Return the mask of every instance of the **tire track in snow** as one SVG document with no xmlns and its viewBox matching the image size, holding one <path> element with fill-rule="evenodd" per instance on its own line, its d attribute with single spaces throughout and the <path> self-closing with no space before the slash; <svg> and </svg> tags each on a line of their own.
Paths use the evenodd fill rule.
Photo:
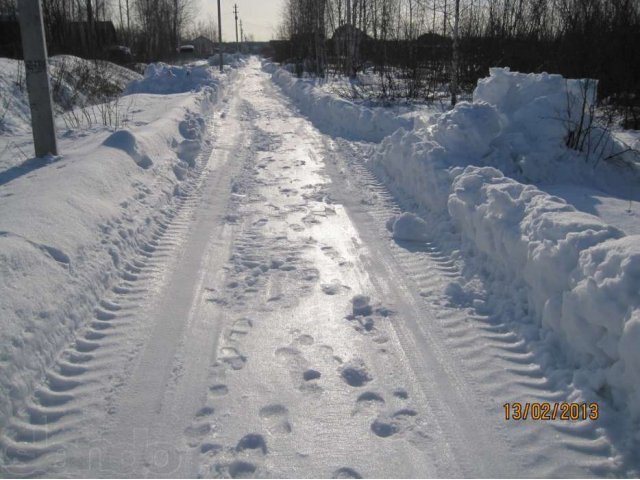
<svg viewBox="0 0 640 480">
<path fill-rule="evenodd" d="M 17 412 L 0 434 L 1 471 L 19 477 L 48 476 L 59 467 L 64 469 L 68 451 L 87 441 L 87 425 L 97 422 L 104 415 L 112 415 L 117 409 L 117 396 L 131 369 L 142 343 L 140 336 L 148 326 L 137 323 L 152 296 L 154 284 L 161 282 L 166 273 L 167 264 L 179 248 L 189 229 L 191 217 L 197 204 L 212 146 L 205 144 L 195 168 L 191 170 L 188 180 L 180 185 L 181 190 L 173 203 L 166 206 L 150 223 L 153 232 L 149 239 L 124 256 L 112 250 L 113 262 L 120 266 L 117 274 L 118 280 L 106 295 L 97 302 L 92 319 L 82 322 L 73 342 L 60 352 L 54 364 L 47 371 L 45 377 L 21 410 Z M 135 200 L 142 201 L 150 192 L 141 191 Z M 107 238 L 111 228 L 105 228 L 105 243 L 113 243 Z M 138 339 L 132 345 L 130 338 Z"/>
<path fill-rule="evenodd" d="M 460 373 L 466 376 L 465 383 L 472 388 L 484 405 L 478 405 L 478 416 L 485 410 L 498 423 L 507 445 L 512 445 L 513 454 L 522 458 L 524 468 L 534 476 L 601 475 L 621 474 L 624 470 L 623 446 L 616 446 L 615 424 L 609 424 L 610 418 L 604 418 L 599 421 L 510 423 L 505 423 L 502 405 L 508 402 L 564 402 L 579 401 L 569 384 L 548 379 L 538 358 L 526 340 L 500 319 L 500 314 L 491 311 L 490 296 L 500 298 L 500 293 L 482 285 L 483 296 L 465 297 L 465 290 L 457 288 L 463 281 L 467 266 L 464 260 L 441 247 L 435 238 L 423 243 L 390 241 L 393 257 L 428 307 L 435 315 L 442 332 L 442 338 L 464 367 Z M 416 207 L 409 202 L 405 205 L 398 201 L 385 185 L 367 168 L 360 148 L 342 140 L 336 140 L 336 155 L 342 155 L 348 160 L 334 164 L 350 171 L 351 188 L 358 192 L 370 192 L 360 196 L 362 204 L 367 205 L 366 216 L 371 218 L 372 227 L 379 237 L 390 237 L 386 224 L 390 216 L 406 211 L 415 211 Z M 527 445 L 527 455 L 521 455 L 514 449 L 523 444 Z M 482 279 L 475 275 L 473 281 L 482 283 Z"/>
</svg>

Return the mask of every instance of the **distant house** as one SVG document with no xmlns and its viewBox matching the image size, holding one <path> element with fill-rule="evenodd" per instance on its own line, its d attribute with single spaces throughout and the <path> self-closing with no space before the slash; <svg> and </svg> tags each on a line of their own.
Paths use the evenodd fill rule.
<svg viewBox="0 0 640 480">
<path fill-rule="evenodd" d="M 217 51 L 217 44 L 208 38 L 202 35 L 189 42 L 189 44 L 194 46 L 196 56 L 205 58 L 214 55 Z"/>
</svg>

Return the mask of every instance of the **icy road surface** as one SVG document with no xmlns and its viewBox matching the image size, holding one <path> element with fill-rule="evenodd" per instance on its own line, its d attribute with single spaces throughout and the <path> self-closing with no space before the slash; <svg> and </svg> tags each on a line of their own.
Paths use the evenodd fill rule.
<svg viewBox="0 0 640 480">
<path fill-rule="evenodd" d="M 447 306 L 443 290 L 460 272 L 436 244 L 394 242 L 385 227 L 386 220 L 400 211 L 386 191 L 362 165 L 359 146 L 323 135 L 286 100 L 254 59 L 241 73 L 225 107 L 213 120 L 214 141 L 202 161 L 202 173 L 183 204 L 160 226 L 156 241 L 145 250 L 123 282 L 102 304 L 103 308 L 32 397 L 29 417 L 14 419 L 3 438 L 5 470 L 18 476 L 221 477 L 489 477 L 598 476 L 620 473 L 621 461 L 611 435 L 599 422 L 505 422 L 503 403 L 566 401 L 571 390 L 553 390 L 519 336 L 464 307 Z"/>
</svg>

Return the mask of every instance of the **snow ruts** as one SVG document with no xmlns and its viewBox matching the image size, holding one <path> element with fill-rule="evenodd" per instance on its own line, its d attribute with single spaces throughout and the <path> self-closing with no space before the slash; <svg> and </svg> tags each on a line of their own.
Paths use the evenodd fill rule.
<svg viewBox="0 0 640 480">
<path fill-rule="evenodd" d="M 180 185 L 180 192 L 173 203 L 164 208 L 151 227 L 153 232 L 149 240 L 137 246 L 128 257 L 120 258 L 119 281 L 96 303 L 93 315 L 75 335 L 75 339 L 59 353 L 53 366 L 46 371 L 45 377 L 25 403 L 25 407 L 10 419 L 0 435 L 1 471 L 17 477 L 29 477 L 46 474 L 57 464 L 65 461 L 64 454 L 56 455 L 71 445 L 92 440 L 85 437 L 87 424 L 92 422 L 91 413 L 96 402 L 100 402 L 100 409 L 109 413 L 116 408 L 114 403 L 118 393 L 118 382 L 113 378 L 125 377 L 124 372 L 132 368 L 131 362 L 139 345 L 130 342 L 151 326 L 135 322 L 146 308 L 152 286 L 163 277 L 164 267 L 174 257 L 181 240 L 186 236 L 203 182 L 203 174 L 213 147 L 204 143 L 195 166 L 190 172 L 188 180 Z"/>
<path fill-rule="evenodd" d="M 605 412 L 599 421 L 588 420 L 559 423 L 531 422 L 526 425 L 516 422 L 505 422 L 502 406 L 506 403 L 531 401 L 547 403 L 585 401 L 581 393 L 562 381 L 557 382 L 541 362 L 545 352 L 516 330 L 494 305 L 504 301 L 503 292 L 492 290 L 496 285 L 482 284 L 483 276 L 474 275 L 477 291 L 471 294 L 461 287 L 475 267 L 472 260 L 461 257 L 455 245 L 443 240 L 434 231 L 426 242 L 390 241 L 391 254 L 402 270 L 411 289 L 425 306 L 425 318 L 416 318 L 412 326 L 397 325 L 401 337 L 404 329 L 417 345 L 430 345 L 424 339 L 435 336 L 461 367 L 451 375 L 472 392 L 468 396 L 478 402 L 476 414 L 504 421 L 501 430 L 506 444 L 513 447 L 509 455 L 521 456 L 529 475 L 539 477 L 574 476 L 594 472 L 599 475 L 615 472 L 619 475 L 633 463 L 621 420 Z M 412 199 L 392 193 L 387 185 L 372 172 L 366 160 L 370 145 L 355 146 L 350 142 L 338 140 L 337 154 L 344 157 L 351 185 L 338 183 L 335 188 L 347 195 L 361 195 L 368 209 L 356 216 L 360 225 L 366 224 L 382 238 L 391 236 L 386 225 L 390 216 L 406 211 L 420 213 Z M 482 428 L 482 418 L 466 418 L 477 428 Z M 434 312 L 436 324 L 428 322 L 428 311 Z M 460 424 L 465 425 L 465 418 L 456 410 Z M 525 443 L 528 447 L 519 452 L 517 446 Z M 425 362 L 424 369 L 433 368 Z"/>
</svg>

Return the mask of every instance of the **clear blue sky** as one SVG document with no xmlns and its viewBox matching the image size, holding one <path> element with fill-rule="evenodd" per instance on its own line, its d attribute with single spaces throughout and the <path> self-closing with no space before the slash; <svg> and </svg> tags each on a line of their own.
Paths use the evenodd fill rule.
<svg viewBox="0 0 640 480">
<path fill-rule="evenodd" d="M 279 17 L 283 0 L 221 0 L 222 12 L 223 41 L 235 41 L 235 22 L 233 12 L 234 3 L 238 5 L 239 13 L 239 18 L 242 19 L 245 35 L 253 34 L 257 41 L 271 39 L 279 22 Z M 200 5 L 199 15 L 203 20 L 205 15 L 213 15 L 217 20 L 217 0 L 198 0 Z"/>
</svg>

